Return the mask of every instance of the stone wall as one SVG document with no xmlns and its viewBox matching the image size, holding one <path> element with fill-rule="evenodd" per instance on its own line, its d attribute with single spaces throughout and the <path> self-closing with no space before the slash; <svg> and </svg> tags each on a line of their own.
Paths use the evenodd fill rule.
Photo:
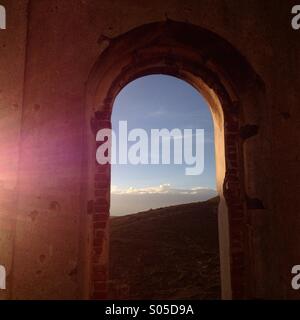
<svg viewBox="0 0 300 320">
<path fill-rule="evenodd" d="M 1 1 L 1 4 L 5 6 L 7 15 L 7 30 L 0 30 L 0 264 L 6 268 L 7 276 L 7 291 L 0 291 L 0 299 L 8 299 L 11 295 L 12 273 L 17 206 L 18 194 L 17 195 L 20 134 L 23 108 L 23 97 L 27 30 L 27 1 Z"/>
<path fill-rule="evenodd" d="M 9 290 L 0 297 L 7 298 L 75 299 L 89 297 L 90 244 L 92 232 L 89 228 L 92 219 L 88 212 L 88 182 L 91 178 L 87 169 L 89 158 L 87 151 L 90 115 L 86 109 L 86 84 L 92 69 L 102 52 L 110 43 L 110 39 L 143 25 L 168 19 L 185 22 L 210 30 L 230 43 L 248 61 L 264 84 L 256 109 L 250 95 L 251 109 L 244 100 L 246 110 L 252 110 L 242 115 L 244 123 L 250 125 L 245 132 L 257 129 L 257 134 L 244 141 L 244 156 L 249 160 L 245 172 L 245 187 L 248 213 L 247 228 L 251 242 L 248 249 L 253 265 L 255 284 L 250 291 L 253 298 L 299 298 L 299 293 L 290 289 L 290 270 L 294 264 L 300 264 L 300 253 L 296 245 L 300 242 L 299 197 L 299 107 L 300 32 L 295 31 L 290 27 L 292 1 L 281 0 L 271 1 L 200 0 L 134 1 L 82 1 L 54 0 L 30 0 L 27 8 L 27 1 L 9 0 L 1 2 L 6 6 L 8 18 L 8 29 L 0 32 L 0 166 L 1 170 L 0 203 L 0 264 L 4 264 L 8 271 Z"/>
</svg>

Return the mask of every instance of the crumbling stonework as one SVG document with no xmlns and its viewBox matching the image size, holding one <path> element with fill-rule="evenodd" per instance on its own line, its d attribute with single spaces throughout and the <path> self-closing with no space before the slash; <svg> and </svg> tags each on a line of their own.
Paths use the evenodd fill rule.
<svg viewBox="0 0 300 320">
<path fill-rule="evenodd" d="M 95 159 L 96 142 L 95 133 L 98 129 L 111 127 L 110 117 L 115 97 L 128 82 L 146 74 L 161 73 L 173 75 L 189 82 L 203 94 L 211 106 L 215 126 L 218 191 L 221 197 L 219 216 L 222 280 L 222 293 L 224 298 L 300 298 L 299 293 L 290 287 L 292 266 L 300 263 L 300 254 L 297 247 L 300 240 L 299 199 L 299 107 L 300 33 L 291 28 L 291 7 L 295 2 L 280 0 L 270 2 L 222 0 L 208 1 L 115 1 L 79 1 L 55 0 L 32 1 L 8 0 L 2 2 L 7 12 L 7 30 L 0 30 L 0 140 L 0 180 L 0 264 L 5 265 L 8 275 L 7 290 L 0 293 L 2 299 L 70 299 L 89 298 L 102 299 L 106 297 L 108 270 L 108 226 L 110 187 L 110 167 L 97 165 Z"/>
</svg>

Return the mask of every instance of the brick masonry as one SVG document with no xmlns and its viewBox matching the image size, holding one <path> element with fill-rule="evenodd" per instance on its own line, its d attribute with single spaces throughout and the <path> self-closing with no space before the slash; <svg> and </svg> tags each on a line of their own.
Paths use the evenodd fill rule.
<svg viewBox="0 0 300 320">
<path fill-rule="evenodd" d="M 91 121 L 91 126 L 94 133 L 101 128 L 111 128 L 110 119 L 114 100 L 121 88 L 134 79 L 148 74 L 161 73 L 172 75 L 187 81 L 202 91 L 193 78 L 199 78 L 216 93 L 221 104 L 224 118 L 224 133 L 226 172 L 223 184 L 223 192 L 228 211 L 230 247 L 230 267 L 232 299 L 246 298 L 247 284 L 246 274 L 248 265 L 247 260 L 249 241 L 247 234 L 247 213 L 245 205 L 244 172 L 243 145 L 243 133 L 248 130 L 241 130 L 241 104 L 237 97 L 227 91 L 230 86 L 225 87 L 221 79 L 225 77 L 214 69 L 209 68 L 211 61 L 198 57 L 188 58 L 193 53 L 191 48 L 185 49 L 178 47 L 177 39 L 170 40 L 169 25 L 161 27 L 159 41 L 152 47 L 144 47 L 134 51 L 131 57 L 127 58 L 127 62 L 114 77 L 110 79 L 111 84 L 103 101 L 102 110 L 96 111 Z M 108 226 L 110 182 L 110 166 L 97 165 L 95 175 L 95 206 L 94 219 L 98 224 L 94 224 L 93 257 L 92 298 L 104 298 L 106 293 L 108 276 L 108 261 L 100 260 L 103 253 L 103 246 L 108 245 L 103 242 Z M 122 45 L 133 40 L 136 35 L 132 34 L 132 36 L 128 35 L 126 41 Z M 241 69 L 245 69 L 245 61 L 235 61 L 240 64 Z M 173 42 L 172 46 L 165 46 L 168 42 Z M 233 81 L 229 76 L 226 83 Z M 119 46 L 116 39 L 114 45 Z M 224 58 L 220 55 L 216 60 Z M 107 48 L 108 54 L 113 55 Z M 223 43 L 216 45 L 223 47 Z"/>
</svg>

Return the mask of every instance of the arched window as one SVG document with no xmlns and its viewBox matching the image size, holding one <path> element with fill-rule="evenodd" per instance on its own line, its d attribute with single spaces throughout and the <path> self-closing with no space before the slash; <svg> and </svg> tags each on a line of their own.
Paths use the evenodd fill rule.
<svg viewBox="0 0 300 320">
<path fill-rule="evenodd" d="M 218 229 L 217 212 L 218 201 L 216 188 L 215 163 L 214 130 L 212 116 L 206 101 L 196 89 L 186 82 L 168 75 L 151 75 L 137 79 L 124 87 L 115 100 L 112 116 L 112 127 L 115 137 L 112 144 L 114 163 L 112 169 L 110 220 L 110 298 L 149 299 L 220 298 Z"/>
</svg>

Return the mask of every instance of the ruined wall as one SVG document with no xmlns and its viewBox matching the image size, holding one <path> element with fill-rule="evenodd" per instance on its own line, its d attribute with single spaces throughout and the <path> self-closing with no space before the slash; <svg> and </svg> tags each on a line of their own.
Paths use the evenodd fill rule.
<svg viewBox="0 0 300 320">
<path fill-rule="evenodd" d="M 297 245 L 300 241 L 299 200 L 297 192 L 299 188 L 299 110 L 297 103 L 300 97 L 299 80 L 300 32 L 292 30 L 290 26 L 292 1 L 279 0 L 273 1 L 198 0 L 136 1 L 82 1 L 54 0 L 31 0 L 28 9 L 28 32 L 26 45 L 26 1 L 9 0 L 1 2 L 6 5 L 9 17 L 7 30 L 0 33 L 0 80 L 1 126 L 0 163 L 7 171 L 0 179 L 4 181 L 2 188 L 11 190 L 1 192 L 0 235 L 0 263 L 4 262 L 10 272 L 11 298 L 81 298 L 87 296 L 86 284 L 83 280 L 86 273 L 86 245 L 88 238 L 84 228 L 87 220 L 85 189 L 86 178 L 85 129 L 85 85 L 91 69 L 105 46 L 105 37 L 114 37 L 141 25 L 167 19 L 189 22 L 215 32 L 233 45 L 251 64 L 265 84 L 265 109 L 255 113 L 255 106 L 246 106 L 243 121 L 258 127 L 258 134 L 247 140 L 245 144 L 245 157 L 251 160 L 246 170 L 246 189 L 249 199 L 249 231 L 253 240 L 250 245 L 256 272 L 253 291 L 253 298 L 280 297 L 299 297 L 299 293 L 290 289 L 290 269 L 295 264 L 300 264 L 300 255 Z M 21 114 L 22 124 L 19 176 L 17 177 L 17 159 Z M 255 175 L 255 184 L 247 183 Z M 16 220 L 16 232 L 14 237 L 13 225 Z M 9 161 L 7 144 L 11 147 Z"/>
<path fill-rule="evenodd" d="M 10 297 L 11 279 L 14 249 L 14 232 L 16 223 L 18 171 L 19 149 L 19 140 L 21 125 L 23 98 L 23 88 L 24 78 L 27 23 L 27 1 L 1 1 L 1 5 L 4 5 L 7 11 L 7 16 L 8 30 L 0 30 L 0 264 L 5 266 L 7 274 L 7 291 L 0 291 L 0 299 L 6 299 Z"/>
</svg>

